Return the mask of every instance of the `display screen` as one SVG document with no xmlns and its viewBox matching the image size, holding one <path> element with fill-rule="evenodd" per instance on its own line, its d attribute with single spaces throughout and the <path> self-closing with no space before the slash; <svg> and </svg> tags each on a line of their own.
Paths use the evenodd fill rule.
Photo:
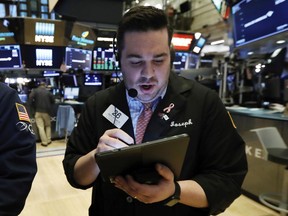
<svg viewBox="0 0 288 216">
<path fill-rule="evenodd" d="M 67 100 L 74 99 L 78 99 L 79 95 L 79 87 L 65 87 L 64 92 L 64 99 L 69 99 Z"/>
<path fill-rule="evenodd" d="M 28 99 L 28 95 L 26 94 L 18 94 L 18 95 L 20 99 L 23 103 L 26 103 Z"/>
<path fill-rule="evenodd" d="M 23 42 L 23 30 L 22 25 L 23 27 L 23 21 L 22 19 L 12 18 L 7 18 L 7 17 L 0 20 L 0 44 L 6 45 L 7 44 L 22 44 Z"/>
<path fill-rule="evenodd" d="M 191 52 L 175 52 L 175 57 L 173 63 L 173 70 L 177 72 L 178 71 L 190 69 L 192 69 L 196 67 L 196 58 L 194 57 L 193 56 Z"/>
<path fill-rule="evenodd" d="M 194 34 L 184 33 L 174 33 L 172 39 L 171 44 L 172 42 L 173 47 L 175 50 L 176 51 L 189 51 L 191 50 L 191 46 L 194 38 Z"/>
<path fill-rule="evenodd" d="M 65 63 L 68 69 L 81 69 L 85 71 L 87 70 L 91 70 L 92 51 L 90 50 L 79 49 L 77 48 L 66 47 L 65 58 Z"/>
<path fill-rule="evenodd" d="M 102 86 L 102 74 L 85 74 L 84 85 L 89 86 Z"/>
<path fill-rule="evenodd" d="M 43 76 L 46 77 L 51 77 L 60 76 L 60 72 L 58 71 L 52 71 L 48 70 L 50 71 L 43 71 Z"/>
<path fill-rule="evenodd" d="M 234 35 L 234 39 L 235 47 L 241 46 L 267 37 L 276 34 L 283 32 L 288 30 L 288 18 L 287 14 L 288 8 L 288 0 L 254 0 L 246 1 L 248 0 L 243 0 L 236 4 L 232 8 Z"/>
<path fill-rule="evenodd" d="M 58 46 L 65 46 L 64 39 L 65 26 L 65 22 L 58 20 L 48 20 L 42 19 L 35 18 L 31 19 L 25 19 L 24 22 L 24 26 L 25 44 L 36 45 Z"/>
<path fill-rule="evenodd" d="M 93 50 L 93 62 L 92 69 L 95 70 L 106 70 L 110 71 L 115 70 L 116 65 L 118 65 L 118 64 L 115 60 L 114 55 L 113 48 L 109 48 L 97 47 L 97 48 Z"/>
<path fill-rule="evenodd" d="M 26 69 L 27 68 L 56 69 L 60 69 L 61 64 L 63 63 L 64 55 L 64 47 L 46 46 L 24 45 L 26 46 L 21 46 L 22 50 L 23 64 L 25 64 Z"/>
<path fill-rule="evenodd" d="M 192 51 L 193 53 L 198 54 L 200 53 L 206 42 L 206 39 L 202 37 L 201 37 L 195 42 L 197 43 L 193 46 Z"/>
<path fill-rule="evenodd" d="M 173 69 L 178 71 L 179 70 L 187 69 L 188 57 L 189 53 L 187 52 L 175 52 L 175 58 L 173 62 Z"/>
<path fill-rule="evenodd" d="M 68 46 L 71 47 L 92 50 L 94 47 L 96 39 L 96 32 L 98 31 L 90 27 L 83 25 L 80 24 L 76 22 L 66 22 L 65 36 L 67 37 L 68 41 Z"/>
<path fill-rule="evenodd" d="M 0 48 L 0 69 L 20 69 L 22 66 L 21 54 L 19 45 L 1 45 Z"/>
<path fill-rule="evenodd" d="M 117 72 L 113 72 L 111 75 L 110 82 L 112 84 L 119 83 L 122 79 L 123 81 L 123 76 L 122 72 L 118 71 L 115 71 Z"/>
</svg>

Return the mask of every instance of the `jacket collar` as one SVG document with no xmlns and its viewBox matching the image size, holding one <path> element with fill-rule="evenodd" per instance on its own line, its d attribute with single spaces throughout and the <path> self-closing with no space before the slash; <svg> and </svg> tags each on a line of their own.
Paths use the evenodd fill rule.
<svg viewBox="0 0 288 216">
<path fill-rule="evenodd" d="M 183 79 L 173 72 L 171 72 L 166 93 L 163 99 L 159 103 L 156 108 L 148 125 L 142 142 L 157 139 L 163 137 L 169 128 L 171 123 L 175 118 L 183 109 L 187 101 L 186 97 L 184 96 L 186 92 L 190 91 L 192 87 L 188 82 Z M 110 95 L 110 99 L 107 105 L 107 107 L 112 104 L 128 116 L 130 117 L 124 125 L 123 125 L 121 129 L 128 133 L 131 137 L 135 137 L 134 136 L 133 128 L 128 105 L 126 97 L 126 90 L 125 86 L 123 82 L 119 83 L 121 84 L 116 85 L 114 91 L 111 91 Z"/>
</svg>

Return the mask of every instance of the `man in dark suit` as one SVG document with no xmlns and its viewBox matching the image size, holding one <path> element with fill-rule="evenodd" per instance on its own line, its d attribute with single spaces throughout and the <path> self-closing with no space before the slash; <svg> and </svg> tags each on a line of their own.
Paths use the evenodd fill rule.
<svg viewBox="0 0 288 216">
<path fill-rule="evenodd" d="M 114 87 L 98 92 L 87 101 L 77 125 L 69 139 L 63 164 L 67 178 L 72 186 L 83 189 L 93 187 L 92 203 L 89 210 L 89 215 L 123 215 L 128 216 L 137 215 L 163 215 L 168 216 L 181 215 L 206 216 L 222 212 L 241 194 L 241 186 L 247 171 L 247 166 L 244 142 L 238 134 L 226 110 L 218 96 L 215 92 L 195 82 L 178 76 L 170 71 L 171 60 L 170 51 L 172 32 L 169 28 L 166 15 L 163 11 L 152 7 L 140 7 L 131 8 L 124 16 L 118 28 L 117 37 L 117 49 L 124 81 Z M 177 134 L 186 133 L 190 135 L 190 142 L 182 170 L 179 179 L 175 179 L 172 171 L 166 165 L 158 164 L 154 167 L 162 178 L 158 183 L 152 185 L 139 183 L 130 175 L 118 176 L 114 179 L 114 183 L 104 182 L 101 177 L 101 172 L 94 157 L 95 153 L 127 146 L 127 144 L 139 143 L 136 139 L 138 135 L 138 122 L 147 103 L 149 103 L 153 113 L 145 131 L 142 142 L 149 141 Z"/>
<path fill-rule="evenodd" d="M 31 188 L 32 182 L 37 171 L 36 158 L 36 144 L 35 135 L 26 109 L 19 98 L 16 91 L 0 82 L 0 215 L 11 216 L 19 215 L 24 207 L 26 199 Z"/>
</svg>

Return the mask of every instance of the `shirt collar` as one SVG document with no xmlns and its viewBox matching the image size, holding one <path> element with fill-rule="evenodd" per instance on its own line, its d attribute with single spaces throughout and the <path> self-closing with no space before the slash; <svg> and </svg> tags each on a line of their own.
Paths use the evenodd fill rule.
<svg viewBox="0 0 288 216">
<path fill-rule="evenodd" d="M 126 96 L 128 103 L 128 104 L 133 101 L 137 101 L 141 103 L 137 98 L 130 97 L 128 93 L 128 91 L 126 88 Z M 167 85 L 166 87 L 160 96 L 160 97 L 162 100 L 165 95 L 167 90 Z M 157 100 L 156 98 L 155 100 Z"/>
</svg>

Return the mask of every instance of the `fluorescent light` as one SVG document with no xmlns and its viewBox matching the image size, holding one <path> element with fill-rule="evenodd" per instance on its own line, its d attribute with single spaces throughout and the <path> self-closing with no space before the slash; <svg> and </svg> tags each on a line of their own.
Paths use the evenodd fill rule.
<svg viewBox="0 0 288 216">
<path fill-rule="evenodd" d="M 211 42 L 211 45 L 216 45 L 225 43 L 224 42 L 223 38 L 222 40 L 219 40 Z"/>
<path fill-rule="evenodd" d="M 286 42 L 285 40 L 279 40 L 275 43 L 280 44 L 282 44 Z"/>
</svg>

